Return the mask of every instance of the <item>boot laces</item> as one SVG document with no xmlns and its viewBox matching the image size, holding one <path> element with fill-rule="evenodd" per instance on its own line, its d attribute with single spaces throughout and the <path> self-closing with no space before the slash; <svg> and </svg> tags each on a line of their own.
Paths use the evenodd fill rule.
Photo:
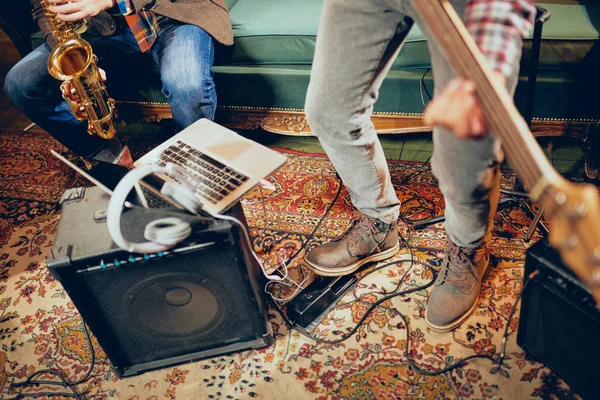
<svg viewBox="0 0 600 400">
<path fill-rule="evenodd" d="M 466 250 L 453 244 L 448 244 L 446 247 L 446 252 L 444 260 L 445 264 L 443 279 L 443 281 L 459 287 L 469 278 L 469 274 L 473 276 L 476 280 L 479 280 L 473 268 L 473 259 L 478 253 L 476 249 Z"/>
<path fill-rule="evenodd" d="M 352 224 L 348 232 L 347 236 L 347 240 L 349 244 L 353 246 L 357 244 L 364 239 L 369 237 L 369 235 L 373 237 L 375 242 L 375 236 L 381 229 L 376 225 L 375 220 L 365 215 L 355 214 L 352 219 Z"/>
</svg>

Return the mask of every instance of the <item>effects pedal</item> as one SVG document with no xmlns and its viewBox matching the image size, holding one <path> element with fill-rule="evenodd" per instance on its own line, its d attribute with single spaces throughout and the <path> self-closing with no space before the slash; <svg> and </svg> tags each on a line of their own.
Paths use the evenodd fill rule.
<svg viewBox="0 0 600 400">
<path fill-rule="evenodd" d="M 322 277 L 315 280 L 298 295 L 289 302 L 287 306 L 287 314 L 289 319 L 296 324 L 311 331 L 318 324 L 337 303 L 343 296 L 355 283 L 358 279 L 352 274 L 339 277 Z"/>
</svg>

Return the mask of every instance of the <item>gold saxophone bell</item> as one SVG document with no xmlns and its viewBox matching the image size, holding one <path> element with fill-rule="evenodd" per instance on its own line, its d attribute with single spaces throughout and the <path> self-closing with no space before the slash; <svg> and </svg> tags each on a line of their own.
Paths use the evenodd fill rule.
<svg viewBox="0 0 600 400">
<path fill-rule="evenodd" d="M 110 139 L 117 134 L 115 118 L 115 102 L 108 94 L 97 65 L 97 59 L 90 44 L 79 36 L 80 32 L 85 31 L 86 27 L 85 19 L 76 25 L 62 21 L 54 14 L 48 11 L 48 0 L 42 0 L 41 3 L 45 10 L 46 15 L 52 27 L 53 33 L 59 41 L 49 56 L 48 63 L 48 71 L 55 79 L 62 80 L 61 89 L 63 97 L 69 104 L 76 118 L 88 121 L 88 133 L 91 135 L 95 134 L 104 139 Z"/>
<path fill-rule="evenodd" d="M 73 38 L 59 43 L 50 54 L 48 61 L 48 69 L 51 75 L 58 80 L 62 80 L 61 89 L 63 96 L 71 106 L 74 114 L 78 120 L 88 120 L 88 134 L 95 134 L 102 138 L 107 139 L 114 137 L 117 132 L 114 117 L 115 103 L 113 99 L 109 97 L 96 64 L 96 59 L 88 42 L 79 38 Z"/>
</svg>

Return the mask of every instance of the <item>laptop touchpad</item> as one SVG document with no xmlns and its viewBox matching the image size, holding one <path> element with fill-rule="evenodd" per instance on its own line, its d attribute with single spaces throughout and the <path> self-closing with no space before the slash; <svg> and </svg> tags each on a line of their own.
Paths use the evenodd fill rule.
<svg viewBox="0 0 600 400">
<path fill-rule="evenodd" d="M 238 137 L 225 137 L 214 142 L 207 146 L 208 150 L 209 150 L 217 156 L 225 160 L 233 161 L 235 159 L 241 156 L 245 152 L 252 148 L 253 146 L 252 142 Z"/>
</svg>

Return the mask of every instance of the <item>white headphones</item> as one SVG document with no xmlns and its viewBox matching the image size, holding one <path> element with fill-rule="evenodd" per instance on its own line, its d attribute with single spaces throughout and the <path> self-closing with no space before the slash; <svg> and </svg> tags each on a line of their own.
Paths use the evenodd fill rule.
<svg viewBox="0 0 600 400">
<path fill-rule="evenodd" d="M 202 210 L 202 205 L 194 194 L 195 188 L 195 179 L 189 176 L 184 170 L 172 163 L 168 163 L 164 168 L 152 165 L 141 166 L 130 171 L 123 177 L 115 189 L 109 203 L 107 213 L 107 228 L 112 239 L 120 248 L 129 252 L 149 254 L 168 250 L 184 240 L 193 232 L 189 222 L 176 217 L 161 218 L 152 222 L 145 227 L 144 236 L 148 241 L 140 243 L 131 242 L 124 238 L 121 228 L 121 217 L 124 204 L 129 193 L 138 182 L 145 177 L 152 174 L 164 173 L 176 179 L 179 183 L 165 182 L 160 193 L 196 216 Z M 213 214 L 205 210 L 205 212 L 213 218 L 232 221 L 239 226 L 250 249 L 253 256 L 260 266 L 265 277 L 271 281 L 278 281 L 283 283 L 286 279 L 298 287 L 297 291 L 302 287 L 288 278 L 287 266 L 285 266 L 285 276 L 268 274 L 262 262 L 255 252 L 248 232 L 244 224 L 237 218 L 225 215 Z"/>
<path fill-rule="evenodd" d="M 151 174 L 164 173 L 177 179 L 180 183 L 165 182 L 161 190 L 163 195 L 193 214 L 197 214 L 201 208 L 201 204 L 194 194 L 194 185 L 191 178 L 182 169 L 169 162 L 165 167 L 160 167 L 151 165 L 143 166 L 133 169 L 124 176 L 115 189 L 109 203 L 107 213 L 107 227 L 113 241 L 124 250 L 137 253 L 155 253 L 169 249 L 184 240 L 191 234 L 192 230 L 189 223 L 177 217 L 162 218 L 154 221 L 145 227 L 144 236 L 150 242 L 134 243 L 124 238 L 121 229 L 121 217 L 124 203 L 129 193 L 140 180 Z"/>
</svg>

